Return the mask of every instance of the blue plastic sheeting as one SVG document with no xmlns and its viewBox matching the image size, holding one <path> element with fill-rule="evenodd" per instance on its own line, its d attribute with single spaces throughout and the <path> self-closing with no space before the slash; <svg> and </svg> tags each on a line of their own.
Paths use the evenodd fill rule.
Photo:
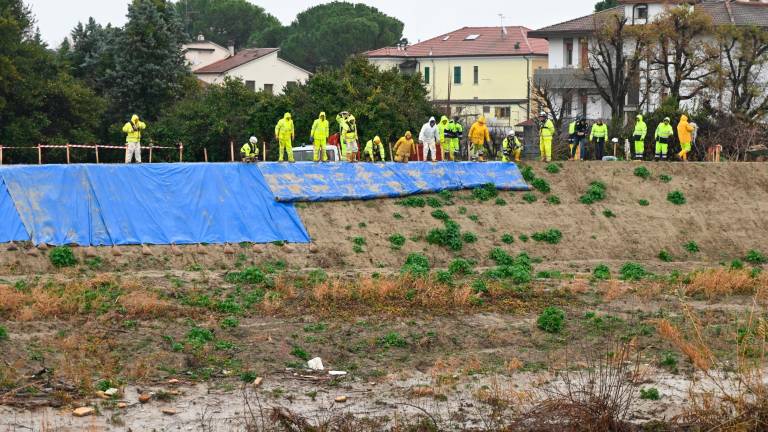
<svg viewBox="0 0 768 432">
<path fill-rule="evenodd" d="M 1 178 L 0 181 L 0 222 L 0 243 L 4 243 L 12 241 L 24 241 L 29 240 L 29 236 L 22 222 L 5 185 Z"/>
<path fill-rule="evenodd" d="M 4 181 L 30 239 L 35 243 L 93 245 L 222 243 L 287 241 L 297 243 L 309 243 L 309 236 L 292 205 L 276 202 L 258 169 L 254 165 L 234 164 L 145 164 L 141 165 L 59 165 L 12 167 L 0 169 L 0 176 Z"/>
<path fill-rule="evenodd" d="M 530 190 L 516 165 L 512 163 L 443 162 L 445 163 L 415 162 L 405 164 L 395 163 L 315 163 L 310 162 L 292 164 L 262 163 L 258 166 L 277 200 L 285 202 L 302 201 L 322 201 L 367 199 L 404 196 L 412 194 L 474 188 L 489 183 L 495 184 L 497 188 L 507 190 Z"/>
</svg>

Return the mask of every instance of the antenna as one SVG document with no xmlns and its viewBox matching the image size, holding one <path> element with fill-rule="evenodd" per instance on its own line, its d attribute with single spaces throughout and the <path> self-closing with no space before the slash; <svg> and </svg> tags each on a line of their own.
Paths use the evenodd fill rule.
<svg viewBox="0 0 768 432">
<path fill-rule="evenodd" d="M 501 35 L 503 40 L 507 35 L 507 30 L 505 26 L 504 25 L 504 19 L 506 18 L 504 14 L 500 13 L 499 12 L 498 16 L 500 20 L 501 26 Z"/>
</svg>

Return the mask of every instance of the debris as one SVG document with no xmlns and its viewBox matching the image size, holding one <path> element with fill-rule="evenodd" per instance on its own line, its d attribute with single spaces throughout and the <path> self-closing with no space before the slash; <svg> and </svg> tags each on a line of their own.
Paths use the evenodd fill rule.
<svg viewBox="0 0 768 432">
<path fill-rule="evenodd" d="M 342 376 L 347 375 L 347 372 L 345 371 L 335 371 L 331 370 L 333 371 L 329 371 L 329 375 L 334 376 Z"/>
<path fill-rule="evenodd" d="M 178 413 L 178 411 L 172 408 L 164 408 L 160 411 L 164 414 L 169 415 L 174 415 Z"/>
<path fill-rule="evenodd" d="M 255 387 L 259 387 L 262 383 L 263 382 L 263 378 L 261 377 L 257 377 L 253 382 L 253 386 Z"/>
<path fill-rule="evenodd" d="M 146 244 L 142 244 L 141 247 L 141 251 L 142 255 L 149 256 L 153 255 L 152 251 L 151 250 Z"/>
<path fill-rule="evenodd" d="M 91 407 L 81 407 L 74 410 L 73 411 L 73 415 L 76 417 L 82 417 L 89 416 L 95 413 L 95 409 Z"/>
<path fill-rule="evenodd" d="M 307 362 L 309 368 L 313 370 L 324 370 L 324 367 L 321 358 L 317 357 L 312 359 Z"/>
<path fill-rule="evenodd" d="M 144 394 L 139 395 L 138 399 L 140 403 L 145 404 L 143 403 L 147 403 L 151 399 L 151 395 L 146 393 L 142 393 Z"/>
<path fill-rule="evenodd" d="M 229 255 L 233 255 L 235 254 L 235 250 L 233 249 L 231 245 L 227 244 L 224 247 L 224 254 Z"/>
<path fill-rule="evenodd" d="M 127 408 L 128 404 L 124 402 L 121 402 L 117 404 L 117 407 L 121 409 Z"/>
<path fill-rule="evenodd" d="M 345 396 L 338 396 L 335 398 L 335 402 L 338 403 L 343 403 L 347 401 L 347 397 Z"/>
<path fill-rule="evenodd" d="M 112 396 L 116 395 L 119 391 L 117 388 L 110 388 L 105 391 L 104 390 L 104 394 L 111 397 Z"/>
</svg>

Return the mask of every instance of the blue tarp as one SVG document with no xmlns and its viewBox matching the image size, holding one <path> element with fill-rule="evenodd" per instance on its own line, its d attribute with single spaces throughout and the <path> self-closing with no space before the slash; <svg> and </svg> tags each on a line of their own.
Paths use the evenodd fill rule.
<svg viewBox="0 0 768 432">
<path fill-rule="evenodd" d="M 246 241 L 263 243 L 280 240 L 297 243 L 308 243 L 309 237 L 293 205 L 277 203 L 256 166 L 240 164 L 146 164 L 142 165 L 57 165 L 5 167 L 0 168 L 0 174 L 26 232 L 26 237 L 35 243 L 92 245 L 123 244 L 139 244 L 232 243 Z M 0 241 L 14 239 L 19 226 L 0 224 Z M 0 216 L 11 211 L 0 189 Z"/>
<path fill-rule="evenodd" d="M 0 243 L 4 243 L 12 241 L 22 241 L 29 240 L 29 236 L 26 231 L 4 182 L 0 179 Z"/>
<path fill-rule="evenodd" d="M 497 163 L 493 162 L 479 163 L 472 162 L 448 163 L 415 162 L 406 164 L 390 163 L 385 164 L 359 163 L 309 163 L 290 164 L 270 163 L 260 163 L 258 166 L 277 200 L 285 202 L 302 201 L 322 201 L 367 199 L 404 196 L 412 194 L 474 188 L 487 183 L 494 183 L 498 189 L 513 190 L 529 190 L 517 166 L 512 163 Z"/>
</svg>

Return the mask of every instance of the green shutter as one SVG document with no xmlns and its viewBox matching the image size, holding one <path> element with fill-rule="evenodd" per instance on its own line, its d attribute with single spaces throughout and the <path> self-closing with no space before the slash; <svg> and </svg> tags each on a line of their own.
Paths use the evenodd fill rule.
<svg viewBox="0 0 768 432">
<path fill-rule="evenodd" d="M 424 82 L 427 84 L 431 83 L 430 82 L 430 67 L 425 67 L 424 70 Z"/>
<path fill-rule="evenodd" d="M 461 67 L 459 66 L 455 66 L 454 69 L 454 84 L 461 84 Z"/>
</svg>

